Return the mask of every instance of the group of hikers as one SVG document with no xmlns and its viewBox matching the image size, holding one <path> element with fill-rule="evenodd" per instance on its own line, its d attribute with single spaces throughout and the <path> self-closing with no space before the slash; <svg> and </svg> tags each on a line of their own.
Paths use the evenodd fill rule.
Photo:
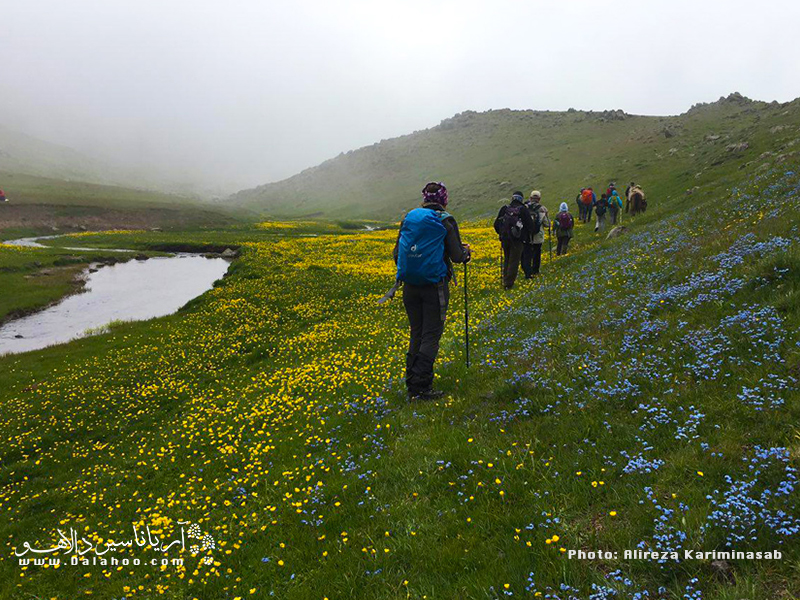
<svg viewBox="0 0 800 600">
<path fill-rule="evenodd" d="M 547 208 L 541 204 L 542 194 L 537 190 L 533 190 L 526 202 L 521 192 L 514 192 L 510 203 L 501 208 L 494 222 L 494 228 L 500 239 L 502 251 L 502 280 L 504 289 L 511 289 L 515 283 L 520 265 L 527 280 L 540 273 L 542 245 L 545 239 L 545 230 L 555 232 L 557 239 L 557 255 L 566 254 L 568 244 L 573 235 L 574 221 L 566 203 L 562 203 L 559 211 L 551 223 Z"/>
<path fill-rule="evenodd" d="M 409 400 L 428 400 L 440 398 L 444 393 L 433 388 L 434 366 L 445 324 L 450 295 L 449 284 L 454 277 L 453 263 L 460 263 L 467 264 L 472 256 L 470 245 L 462 242 L 456 220 L 447 212 L 448 192 L 443 182 L 430 182 L 422 189 L 423 205 L 410 211 L 402 220 L 393 253 L 397 268 L 395 284 L 378 303 L 387 302 L 403 285 L 403 302 L 410 326 L 410 339 L 406 357 L 405 380 Z M 501 208 L 494 222 L 494 228 L 500 239 L 502 250 L 502 286 L 507 290 L 513 288 L 521 264 L 526 279 L 531 279 L 540 272 L 542 246 L 545 240 L 545 231 L 552 232 L 557 238 L 557 255 L 564 255 L 573 236 L 575 221 L 566 202 L 561 203 L 558 212 L 551 221 L 540 191 L 534 189 L 526 202 L 521 192 L 514 192 L 510 203 Z M 614 225 L 621 221 L 622 202 L 613 182 L 598 201 L 591 187 L 582 189 L 578 197 L 579 218 L 584 223 L 590 222 L 593 210 L 596 217 L 595 232 L 604 228 L 608 213 Z M 632 181 L 626 190 L 625 212 L 635 215 L 646 210 L 645 196 L 641 188 Z"/>
<path fill-rule="evenodd" d="M 595 231 L 604 231 L 608 215 L 613 226 L 621 222 L 623 203 L 615 183 L 611 182 L 605 191 L 598 200 L 592 187 L 582 188 L 576 198 L 578 208 L 579 218 L 584 224 L 591 221 L 593 210 L 595 214 Z M 625 191 L 625 212 L 635 215 L 646 210 L 646 199 L 642 188 L 632 181 Z"/>
</svg>

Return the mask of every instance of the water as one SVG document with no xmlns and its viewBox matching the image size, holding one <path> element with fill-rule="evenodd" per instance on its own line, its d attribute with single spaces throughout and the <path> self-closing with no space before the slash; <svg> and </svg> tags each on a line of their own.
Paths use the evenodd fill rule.
<svg viewBox="0 0 800 600">
<path fill-rule="evenodd" d="M 62 343 L 84 336 L 87 329 L 98 328 L 117 320 L 143 320 L 173 313 L 189 301 L 211 288 L 213 283 L 224 275 L 230 264 L 226 259 L 181 254 L 169 257 L 152 258 L 145 261 L 134 260 L 100 268 L 95 273 L 87 272 L 86 292 L 67 297 L 55 305 L 36 313 L 7 323 L 0 328 L 0 354 L 24 352 Z"/>
<path fill-rule="evenodd" d="M 39 240 L 53 239 L 61 237 L 61 235 L 51 235 L 49 236 L 41 236 L 15 239 L 3 242 L 5 244 L 26 247 L 45 248 L 49 247 L 39 242 Z M 134 252 L 134 250 L 128 249 L 115 249 L 83 247 L 58 247 L 63 250 L 78 251 L 130 252 Z"/>
</svg>

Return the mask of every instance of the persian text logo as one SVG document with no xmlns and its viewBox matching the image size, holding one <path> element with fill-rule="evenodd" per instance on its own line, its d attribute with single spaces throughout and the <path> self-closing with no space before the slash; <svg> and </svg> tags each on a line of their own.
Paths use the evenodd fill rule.
<svg viewBox="0 0 800 600">
<path fill-rule="evenodd" d="M 14 552 L 21 567 L 37 566 L 58 568 L 63 565 L 78 566 L 175 566 L 183 569 L 184 557 L 174 555 L 188 553 L 193 557 L 200 557 L 199 564 L 210 565 L 214 563 L 215 540 L 211 534 L 203 531 L 198 524 L 179 520 L 180 532 L 171 541 L 159 535 L 164 525 L 172 522 L 167 518 L 160 518 L 154 524 L 155 530 L 148 524 L 142 528 L 141 524 L 132 524 L 133 538 L 118 540 L 107 538 L 88 532 L 88 527 L 81 533 L 71 527 L 67 533 L 57 528 L 58 539 L 55 544 L 41 548 L 32 546 L 29 541 L 23 542 L 21 548 L 15 547 Z M 143 558 L 132 555 L 135 549 L 159 553 L 160 556 Z"/>
<path fill-rule="evenodd" d="M 205 553 L 200 561 L 204 564 L 209 565 L 213 563 L 213 556 L 210 552 L 217 548 L 214 539 L 209 533 L 203 533 L 199 525 L 195 524 L 180 522 L 183 524 L 190 524 L 187 534 L 190 539 L 199 540 L 199 543 L 193 543 L 189 549 L 193 556 L 195 556 L 201 553 Z"/>
</svg>

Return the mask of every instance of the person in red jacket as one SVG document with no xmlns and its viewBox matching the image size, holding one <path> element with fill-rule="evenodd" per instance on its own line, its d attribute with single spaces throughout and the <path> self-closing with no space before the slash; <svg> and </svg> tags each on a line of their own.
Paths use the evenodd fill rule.
<svg viewBox="0 0 800 600">
<path fill-rule="evenodd" d="M 0 190 L 0 202 L 7 202 L 8 200 L 3 190 L 1 188 Z"/>
</svg>

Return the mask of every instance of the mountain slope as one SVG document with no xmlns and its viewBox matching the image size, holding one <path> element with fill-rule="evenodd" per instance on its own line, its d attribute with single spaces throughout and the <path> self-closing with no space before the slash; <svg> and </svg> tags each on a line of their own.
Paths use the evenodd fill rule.
<svg viewBox="0 0 800 600">
<path fill-rule="evenodd" d="M 0 186 L 12 201 L 0 204 L 0 231 L 3 235 L 98 229 L 167 227 L 174 228 L 218 225 L 232 222 L 232 215 L 221 206 L 213 206 L 202 202 L 201 198 L 182 193 L 167 191 L 181 186 L 156 181 L 82 154 L 68 147 L 55 144 L 0 126 Z"/>
<path fill-rule="evenodd" d="M 445 180 L 451 192 L 452 208 L 463 216 L 488 216 L 495 211 L 501 199 L 508 198 L 514 189 L 541 189 L 551 210 L 562 200 L 572 201 L 580 187 L 592 185 L 597 191 L 614 179 L 621 185 L 633 179 L 643 184 L 652 198 L 667 197 L 722 178 L 766 152 L 787 153 L 800 137 L 800 100 L 785 104 L 756 102 L 735 93 L 712 104 L 697 105 L 683 115 L 671 117 L 632 116 L 620 111 L 592 112 L 572 111 L 558 112 L 495 110 L 483 113 L 465 112 L 443 121 L 436 127 L 348 152 L 282 181 L 242 191 L 230 197 L 230 202 L 279 217 L 297 216 L 395 218 L 419 201 L 419 189 L 428 180 Z M 764 161 L 776 159 L 765 155 Z"/>
<path fill-rule="evenodd" d="M 24 133 L 0 126 L 0 172 L 15 173 L 104 184 L 132 184 L 130 177 L 119 169 L 103 162 L 87 156 L 69 147 L 47 142 Z"/>
</svg>

